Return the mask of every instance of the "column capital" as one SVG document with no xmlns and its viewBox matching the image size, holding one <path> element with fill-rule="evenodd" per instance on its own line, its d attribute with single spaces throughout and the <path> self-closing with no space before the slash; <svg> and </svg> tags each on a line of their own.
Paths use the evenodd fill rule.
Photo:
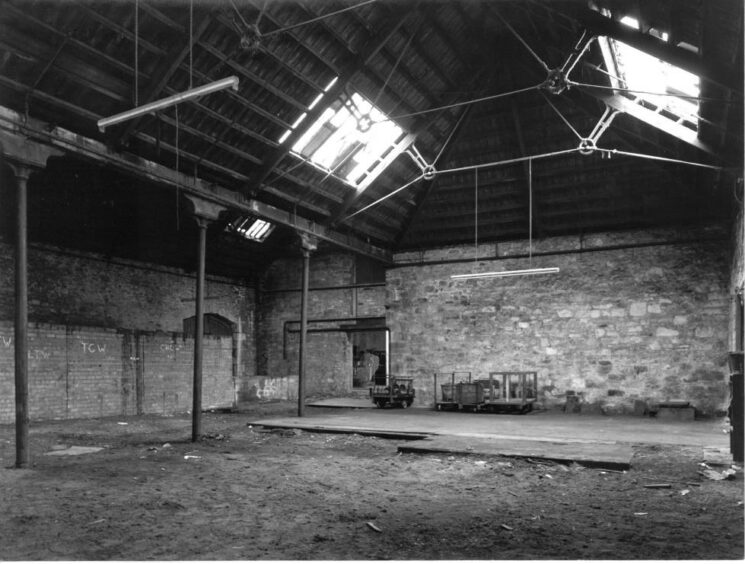
<svg viewBox="0 0 745 564">
<path fill-rule="evenodd" d="M 318 237 L 316 237 L 305 232 L 297 232 L 300 239 L 300 243 L 303 254 L 310 253 L 316 250 L 318 246 L 319 241 Z"/>
<path fill-rule="evenodd" d="M 13 171 L 16 177 L 27 179 L 35 169 L 45 169 L 49 158 L 55 156 L 64 156 L 64 152 L 56 148 L 33 141 L 23 136 L 4 131 L 0 135 L 0 152 L 5 162 Z"/>
<path fill-rule="evenodd" d="M 206 200 L 197 196 L 189 195 L 188 194 L 184 196 L 191 204 L 192 208 L 192 212 L 199 225 L 201 221 L 199 220 L 209 222 L 216 221 L 221 213 L 227 210 L 225 206 Z"/>
</svg>

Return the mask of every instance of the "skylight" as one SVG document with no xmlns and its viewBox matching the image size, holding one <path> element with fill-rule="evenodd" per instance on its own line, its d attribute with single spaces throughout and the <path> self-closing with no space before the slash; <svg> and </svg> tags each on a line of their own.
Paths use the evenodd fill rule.
<svg viewBox="0 0 745 564">
<path fill-rule="evenodd" d="M 308 111 L 312 110 L 323 98 L 330 88 L 335 84 L 339 77 L 334 77 L 324 88 L 322 92 L 317 95 L 307 108 Z M 289 136 L 304 120 L 307 116 L 307 112 L 303 112 L 296 120 L 289 129 L 285 131 L 278 141 L 279 143 L 283 143 Z"/>
<path fill-rule="evenodd" d="M 344 94 L 330 105 L 290 149 L 294 155 L 305 160 L 327 174 L 331 174 L 357 189 L 365 189 L 413 140 L 413 136 L 407 134 L 367 100 L 357 93 L 349 95 Z"/>
<path fill-rule="evenodd" d="M 621 94 L 640 102 L 651 110 L 695 131 L 698 129 L 698 98 L 700 91 L 700 82 L 699 77 L 614 39 L 603 37 L 600 42 L 612 86 L 635 91 Z M 669 41 L 669 35 L 665 32 L 653 28 L 647 32 L 665 42 Z M 620 22 L 635 29 L 640 29 L 639 21 L 626 15 Z M 665 95 L 654 95 L 658 92 Z"/>
<path fill-rule="evenodd" d="M 258 242 L 263 242 L 273 230 L 275 226 L 267 221 L 261 219 L 247 218 L 238 218 L 240 219 L 233 223 L 228 227 L 238 233 L 247 239 Z"/>
</svg>

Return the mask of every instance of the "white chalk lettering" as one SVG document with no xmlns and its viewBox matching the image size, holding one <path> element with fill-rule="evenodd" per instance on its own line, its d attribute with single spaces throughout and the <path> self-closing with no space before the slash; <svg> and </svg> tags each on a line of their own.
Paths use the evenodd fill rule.
<svg viewBox="0 0 745 564">
<path fill-rule="evenodd" d="M 84 352 L 88 353 L 105 352 L 106 350 L 106 344 L 103 345 L 95 343 L 87 343 L 80 341 Z"/>
<path fill-rule="evenodd" d="M 28 351 L 27 356 L 29 360 L 39 360 L 48 359 L 52 354 L 48 352 L 43 350 L 36 349 Z"/>
<path fill-rule="evenodd" d="M 12 337 L 10 337 L 0 336 L 5 347 L 10 347 L 12 343 Z"/>
</svg>

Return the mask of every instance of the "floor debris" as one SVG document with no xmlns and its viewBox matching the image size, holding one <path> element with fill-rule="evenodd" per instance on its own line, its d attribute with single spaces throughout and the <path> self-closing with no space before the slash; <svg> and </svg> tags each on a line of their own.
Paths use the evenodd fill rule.
<svg viewBox="0 0 745 564">
<path fill-rule="evenodd" d="M 369 528 L 379 533 L 382 533 L 382 530 L 373 523 L 372 522 L 368 522 L 366 523 Z"/>
<path fill-rule="evenodd" d="M 103 447 L 70 446 L 65 449 L 55 450 L 45 453 L 45 455 L 50 456 L 69 456 L 87 454 L 95 453 L 103 450 Z"/>
</svg>

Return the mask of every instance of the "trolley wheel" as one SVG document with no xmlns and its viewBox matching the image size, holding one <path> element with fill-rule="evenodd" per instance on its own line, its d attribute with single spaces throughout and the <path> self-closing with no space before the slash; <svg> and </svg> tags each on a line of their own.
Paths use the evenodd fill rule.
<svg viewBox="0 0 745 564">
<path fill-rule="evenodd" d="M 378 408 L 382 408 L 385 406 L 386 402 L 386 401 L 382 399 L 379 399 L 375 400 L 375 404 L 376 404 Z"/>
<path fill-rule="evenodd" d="M 403 399 L 405 400 L 401 400 L 400 405 L 402 409 L 405 409 L 411 404 L 407 401 L 409 400 Z"/>
</svg>

